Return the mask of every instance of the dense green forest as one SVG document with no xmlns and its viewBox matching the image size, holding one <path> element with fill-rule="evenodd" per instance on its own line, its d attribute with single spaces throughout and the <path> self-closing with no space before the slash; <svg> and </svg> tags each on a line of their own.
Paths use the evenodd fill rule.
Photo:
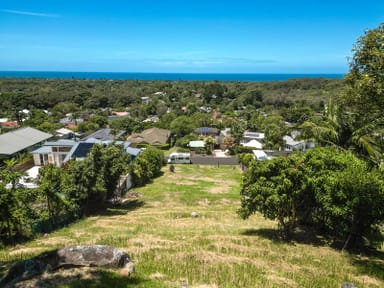
<svg viewBox="0 0 384 288">
<path fill-rule="evenodd" d="M 161 116 L 165 113 L 168 107 L 176 109 L 187 105 L 190 114 L 195 112 L 197 107 L 208 105 L 221 112 L 229 112 L 247 107 L 258 108 L 262 106 L 289 107 L 300 105 L 307 105 L 318 111 L 323 107 L 324 102 L 338 94 L 345 84 L 342 80 L 317 78 L 299 79 L 294 79 L 286 81 L 268 82 L 213 82 L 159 81 L 118 80 L 44 79 L 22 79 L 2 78 L 0 82 L 0 100 L 2 104 L 0 112 L 3 116 L 11 116 L 16 111 L 26 108 L 51 109 L 55 112 L 73 112 L 90 109 L 97 109 L 109 107 L 113 109 L 127 109 L 135 115 L 142 117 L 155 114 Z M 140 107 L 142 103 L 142 97 L 149 97 L 149 103 L 144 107 Z"/>
</svg>

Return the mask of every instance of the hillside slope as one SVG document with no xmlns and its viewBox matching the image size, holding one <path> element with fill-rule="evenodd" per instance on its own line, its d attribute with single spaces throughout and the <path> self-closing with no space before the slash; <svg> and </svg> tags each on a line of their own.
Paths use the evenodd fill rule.
<svg viewBox="0 0 384 288">
<path fill-rule="evenodd" d="M 51 249 L 68 245 L 81 244 L 107 244 L 120 248 L 127 252 L 136 263 L 136 272 L 134 276 L 126 277 L 110 271 L 92 268 L 69 271 L 59 271 L 49 276 L 44 275 L 30 284 L 43 283 L 47 286 L 74 287 L 180 287 L 185 284 L 189 287 L 211 288 L 218 287 L 340 287 L 343 282 L 351 282 L 360 287 L 384 287 L 383 256 L 367 257 L 344 254 L 325 246 L 320 239 L 302 233 L 294 243 L 288 244 L 279 241 L 276 232 L 276 223 L 255 215 L 245 221 L 241 220 L 236 213 L 240 203 L 239 198 L 241 171 L 236 167 L 220 166 L 176 165 L 175 173 L 169 172 L 166 166 L 162 169 L 164 173 L 151 184 L 131 190 L 126 196 L 124 204 L 119 207 L 109 209 L 105 214 L 87 218 L 72 225 L 23 245 L 0 251 L 0 260 L 4 263 L 2 272 L 15 260 L 24 259 Z"/>
</svg>

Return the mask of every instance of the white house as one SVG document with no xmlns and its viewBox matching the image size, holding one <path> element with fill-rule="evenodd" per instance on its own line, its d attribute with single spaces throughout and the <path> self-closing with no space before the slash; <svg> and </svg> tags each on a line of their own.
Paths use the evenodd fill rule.
<svg viewBox="0 0 384 288">
<path fill-rule="evenodd" d="M 241 143 L 242 146 L 247 147 L 258 149 L 262 149 L 262 143 L 261 143 L 258 141 L 254 139 L 253 140 L 249 140 L 251 141 L 245 143 Z"/>
<path fill-rule="evenodd" d="M 284 151 L 295 151 L 299 150 L 303 151 L 314 148 L 315 146 L 314 142 L 307 140 L 296 140 L 290 136 L 288 135 L 287 135 L 283 137 L 283 139 L 285 142 Z"/>
<path fill-rule="evenodd" d="M 256 132 L 246 131 L 243 134 L 243 141 L 246 142 L 247 142 L 251 140 L 256 140 L 260 142 L 263 142 L 265 138 L 265 133 Z"/>
<path fill-rule="evenodd" d="M 188 145 L 188 147 L 192 149 L 205 148 L 205 144 L 206 144 L 204 141 L 200 140 L 196 140 L 194 141 L 190 141 Z"/>
<path fill-rule="evenodd" d="M 43 146 L 33 151 L 32 152 L 35 167 L 36 166 L 43 166 L 48 164 L 52 164 L 57 167 L 61 167 L 67 155 L 76 144 L 76 142 L 72 140 L 62 139 L 61 140 L 49 142 L 45 142 Z"/>
<path fill-rule="evenodd" d="M 261 161 L 270 159 L 270 157 L 262 150 L 255 150 L 251 151 L 253 152 L 255 159 L 256 160 Z"/>
</svg>

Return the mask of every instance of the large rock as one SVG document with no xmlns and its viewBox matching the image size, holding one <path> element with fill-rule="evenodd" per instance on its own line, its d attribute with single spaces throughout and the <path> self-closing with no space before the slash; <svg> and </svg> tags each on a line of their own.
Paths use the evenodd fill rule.
<svg viewBox="0 0 384 288">
<path fill-rule="evenodd" d="M 134 271 L 134 265 L 127 253 L 111 246 L 101 245 L 91 245 L 87 246 L 71 246 L 60 249 L 47 252 L 30 259 L 21 261 L 14 264 L 10 269 L 7 274 L 0 282 L 0 287 L 12 284 L 33 277 L 46 271 L 49 271 L 64 267 L 66 268 L 80 266 L 100 266 L 110 268 L 122 268 L 124 269 L 126 276 Z"/>
<path fill-rule="evenodd" d="M 57 250 L 57 255 L 59 259 L 59 266 L 65 265 L 86 266 L 101 266 L 111 268 L 115 268 L 124 267 L 127 263 L 131 261 L 127 253 L 121 250 L 115 248 L 111 246 L 101 245 L 93 245 L 89 246 L 73 246 L 67 247 Z"/>
<path fill-rule="evenodd" d="M 341 288 L 359 288 L 356 286 L 352 283 L 342 283 Z"/>
</svg>

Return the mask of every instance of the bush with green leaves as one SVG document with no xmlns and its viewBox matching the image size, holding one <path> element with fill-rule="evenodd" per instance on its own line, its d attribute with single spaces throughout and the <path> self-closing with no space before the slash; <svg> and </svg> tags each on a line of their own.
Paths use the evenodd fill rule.
<svg viewBox="0 0 384 288">
<path fill-rule="evenodd" d="M 36 196 L 33 189 L 27 189 L 18 184 L 20 179 L 23 175 L 23 173 L 15 169 L 16 163 L 14 159 L 4 161 L 6 165 L 0 172 L 0 243 L 8 243 L 25 238 L 29 237 L 31 233 L 30 225 L 32 220 L 36 216 L 30 204 L 35 201 Z"/>
<path fill-rule="evenodd" d="M 155 177 L 159 175 L 162 167 L 164 163 L 164 153 L 160 150 L 156 148 L 152 147 L 148 147 L 141 153 L 139 155 L 131 165 L 130 170 L 134 180 L 135 184 L 140 186 L 145 184 Z"/>
<path fill-rule="evenodd" d="M 381 172 L 370 167 L 351 153 L 330 148 L 318 148 L 303 154 L 296 154 L 285 157 L 279 157 L 270 161 L 250 162 L 249 168 L 245 175 L 242 190 L 242 205 L 238 212 L 244 219 L 256 212 L 262 213 L 266 218 L 278 221 L 279 230 L 284 238 L 290 239 L 299 224 L 308 226 L 336 241 L 344 241 L 344 248 L 355 248 L 362 244 L 363 238 L 371 232 L 375 225 L 384 220 L 384 201 L 383 182 Z"/>
</svg>

